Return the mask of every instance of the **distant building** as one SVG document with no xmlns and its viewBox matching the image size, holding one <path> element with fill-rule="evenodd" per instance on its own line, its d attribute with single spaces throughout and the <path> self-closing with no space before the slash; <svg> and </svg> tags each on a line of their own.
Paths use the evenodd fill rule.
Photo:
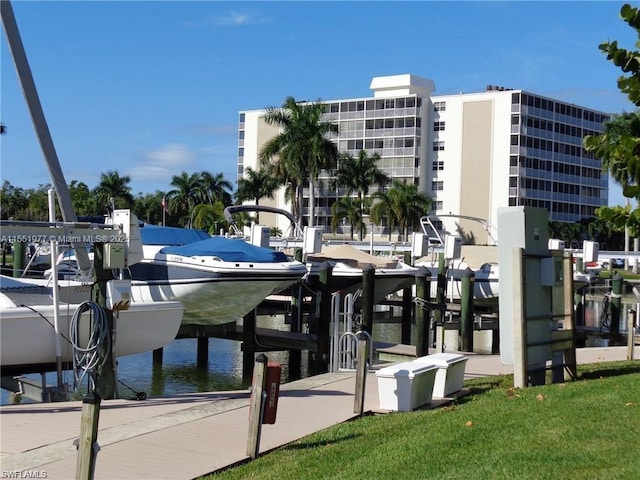
<svg viewBox="0 0 640 480">
<path fill-rule="evenodd" d="M 432 80 L 406 74 L 373 78 L 370 86 L 374 97 L 326 101 L 326 120 L 339 124 L 340 134 L 334 139 L 339 150 L 357 156 L 360 150 L 380 154 L 379 167 L 393 178 L 416 184 L 434 199 L 433 213 L 450 213 L 480 217 L 497 225 L 497 208 L 505 206 L 525 205 L 547 208 L 550 220 L 570 222 L 593 216 L 595 209 L 608 203 L 608 176 L 602 170 L 601 161 L 581 147 L 584 135 L 600 133 L 609 116 L 602 112 L 519 90 L 488 85 L 485 92 L 432 96 L 435 86 Z M 245 168 L 259 169 L 258 153 L 264 143 L 278 133 L 278 128 L 264 123 L 264 110 L 247 110 L 239 113 L 238 174 L 240 178 Z M 330 188 L 330 171 L 321 175 L 317 195 L 317 223 L 330 231 L 332 205 L 340 196 Z M 289 209 L 281 191 L 273 201 L 266 199 L 261 202 Z M 302 211 L 308 213 L 308 189 Z M 382 234 L 381 226 L 373 230 Z"/>
</svg>

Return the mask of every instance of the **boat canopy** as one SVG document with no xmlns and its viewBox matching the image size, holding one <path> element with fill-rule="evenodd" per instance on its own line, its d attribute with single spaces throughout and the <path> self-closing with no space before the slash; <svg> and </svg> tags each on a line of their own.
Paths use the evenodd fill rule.
<svg viewBox="0 0 640 480">
<path fill-rule="evenodd" d="M 177 246 L 169 246 L 160 250 L 160 253 L 188 256 L 214 256 L 228 262 L 242 262 L 265 263 L 285 262 L 289 261 L 288 257 L 282 252 L 277 251 L 253 245 L 239 239 L 233 239 L 222 237 L 210 237 L 205 240 L 198 241 L 187 245 Z"/>
<path fill-rule="evenodd" d="M 185 245 L 207 239 L 212 238 L 205 230 L 178 228 L 180 227 L 170 227 L 149 225 L 145 225 L 139 229 L 143 245 L 155 245 L 174 246 Z"/>
</svg>

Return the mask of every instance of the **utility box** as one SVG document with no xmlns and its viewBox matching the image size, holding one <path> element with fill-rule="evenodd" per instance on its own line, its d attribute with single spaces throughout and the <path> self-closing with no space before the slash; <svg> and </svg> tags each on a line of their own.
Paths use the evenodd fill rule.
<svg viewBox="0 0 640 480">
<path fill-rule="evenodd" d="M 462 241 L 461 237 L 456 236 L 452 235 L 447 235 L 445 238 L 445 258 L 450 259 L 456 259 L 460 258 L 461 254 Z"/>
<path fill-rule="evenodd" d="M 597 262 L 599 254 L 599 245 L 597 242 L 589 241 L 583 241 L 583 261 L 586 265 L 587 262 Z"/>
<path fill-rule="evenodd" d="M 269 248 L 270 242 L 270 231 L 269 227 L 261 225 L 252 225 L 250 239 L 250 243 L 253 245 L 266 248 Z"/>
<path fill-rule="evenodd" d="M 303 254 L 312 254 L 321 252 L 322 246 L 322 229 L 317 227 L 304 227 L 304 239 Z"/>
<path fill-rule="evenodd" d="M 382 368 L 375 373 L 378 380 L 379 402 L 381 409 L 395 411 L 410 411 L 430 403 L 432 398 L 434 382 L 437 369 L 435 365 L 420 364 L 415 362 L 404 362 Z"/>
<path fill-rule="evenodd" d="M 423 233 L 418 233 L 414 232 L 412 235 L 412 258 L 420 258 L 428 255 L 429 251 L 429 240 L 427 235 Z"/>
<path fill-rule="evenodd" d="M 425 365 L 432 365 L 437 367 L 437 371 L 435 377 L 432 396 L 435 398 L 445 398 L 456 392 L 461 390 L 463 386 L 465 370 L 468 357 L 460 354 L 446 353 L 438 353 L 417 358 L 414 363 Z"/>
<path fill-rule="evenodd" d="M 124 243 L 107 243 L 104 245 L 103 268 L 108 269 L 123 269 L 125 265 L 126 252 Z"/>
</svg>

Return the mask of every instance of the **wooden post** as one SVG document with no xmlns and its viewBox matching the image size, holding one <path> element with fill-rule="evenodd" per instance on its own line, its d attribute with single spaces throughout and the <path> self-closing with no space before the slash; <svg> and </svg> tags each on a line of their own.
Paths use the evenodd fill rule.
<svg viewBox="0 0 640 480">
<path fill-rule="evenodd" d="M 268 360 L 264 354 L 259 354 L 255 359 L 255 367 L 253 371 L 252 391 L 250 401 L 250 408 L 249 431 L 247 447 L 247 455 L 254 459 L 258 457 L 261 431 L 262 425 L 262 418 L 265 392 L 264 388 L 266 380 L 266 368 Z"/>
<path fill-rule="evenodd" d="M 207 368 L 208 370 L 209 339 L 207 336 L 198 336 L 197 339 L 197 368 L 206 370 Z"/>
<path fill-rule="evenodd" d="M 447 277 L 446 279 L 447 268 L 445 258 L 443 253 L 440 253 L 438 257 L 438 264 L 437 285 L 435 302 L 441 305 L 445 304 L 446 300 L 446 295 Z M 434 313 L 434 321 L 438 324 L 444 324 L 444 312 L 438 309 Z M 443 328 L 443 336 L 444 334 L 444 326 Z"/>
<path fill-rule="evenodd" d="M 634 346 L 635 340 L 634 336 L 635 332 L 635 325 L 636 313 L 634 310 L 630 309 L 628 313 L 627 320 L 627 329 L 628 333 L 627 344 L 627 360 L 634 360 Z"/>
<path fill-rule="evenodd" d="M 255 339 L 257 319 L 255 309 L 245 315 L 243 319 L 243 340 L 242 344 L 243 360 L 243 369 L 242 373 L 243 377 L 243 384 L 247 384 L 251 379 L 254 374 L 254 369 L 256 345 Z"/>
<path fill-rule="evenodd" d="M 364 412 L 364 404 L 366 385 L 366 379 L 368 367 L 368 359 L 369 347 L 368 336 L 364 333 L 360 332 L 358 335 L 357 350 L 356 381 L 354 400 L 354 413 L 358 413 L 359 416 L 362 416 Z"/>
<path fill-rule="evenodd" d="M 292 298 L 291 307 L 290 332 L 302 332 L 303 315 L 302 284 L 297 283 L 291 287 Z M 299 349 L 289 349 L 289 379 L 293 380 L 301 378 L 302 364 L 302 351 Z M 294 257 L 296 261 L 302 262 L 303 252 L 302 248 L 296 248 L 294 251 Z"/>
<path fill-rule="evenodd" d="M 473 331 L 474 309 L 474 288 L 475 276 L 473 271 L 469 267 L 462 273 L 461 284 L 461 309 L 460 313 L 461 347 L 462 351 L 469 352 L 473 352 Z"/>
<path fill-rule="evenodd" d="M 618 273 L 612 278 L 612 296 L 610 301 L 611 311 L 611 319 L 609 340 L 611 345 L 615 345 L 619 339 L 621 307 L 621 298 L 623 281 L 623 277 Z"/>
<path fill-rule="evenodd" d="M 402 305 L 401 328 L 401 343 L 407 345 L 411 344 L 411 335 L 412 305 L 412 287 L 407 287 L 402 290 Z M 404 252 L 404 262 L 411 265 L 411 252 Z"/>
<path fill-rule="evenodd" d="M 103 268 L 104 248 L 105 243 L 94 243 L 94 263 L 95 281 L 92 294 L 96 301 L 105 311 L 110 336 L 113 329 L 113 311 L 106 309 L 106 282 L 114 278 L 111 270 Z M 95 374 L 95 380 L 96 390 L 102 399 L 113 399 L 116 395 L 116 382 L 112 346 L 109 350 L 100 352 L 105 358 L 103 365 Z"/>
<path fill-rule="evenodd" d="M 152 362 L 154 365 L 161 366 L 163 362 L 163 347 L 153 350 Z"/>
<path fill-rule="evenodd" d="M 428 276 L 428 271 L 425 267 L 421 267 L 415 277 L 416 287 L 416 297 L 418 301 L 415 308 L 416 330 L 416 357 L 428 355 L 428 347 L 429 325 L 430 316 L 428 311 L 424 307 L 425 302 L 428 302 L 429 298 L 428 292 L 429 284 L 427 280 Z"/>
<path fill-rule="evenodd" d="M 571 330 L 571 348 L 564 350 L 564 362 L 566 366 L 565 373 L 563 374 L 564 380 L 575 380 L 577 376 L 576 339 L 576 331 L 575 327 L 578 314 L 582 315 L 582 312 L 576 307 L 574 310 L 574 291 L 573 268 L 573 258 L 572 254 L 565 252 L 563 256 L 563 288 L 564 310 L 564 315 L 563 330 Z M 580 296 L 580 302 L 582 302 L 582 296 Z"/>
<path fill-rule="evenodd" d="M 363 267 L 363 286 L 362 319 L 362 324 L 361 329 L 371 334 L 372 330 L 373 318 L 375 286 L 375 268 L 372 264 L 368 264 Z"/>
<path fill-rule="evenodd" d="M 97 393 L 93 392 L 84 397 L 81 420 L 81 427 L 78 442 L 78 453 L 75 480 L 88 480 L 93 479 L 94 475 L 96 458 L 99 448 L 97 441 L 98 428 L 101 398 Z"/>
<path fill-rule="evenodd" d="M 321 298 L 320 307 L 320 318 L 318 319 L 317 340 L 317 350 L 311 366 L 314 373 L 326 373 L 328 369 L 330 339 L 329 341 L 332 309 L 331 310 L 332 287 L 332 265 L 328 262 L 323 262 L 320 268 L 319 277 Z"/>
</svg>

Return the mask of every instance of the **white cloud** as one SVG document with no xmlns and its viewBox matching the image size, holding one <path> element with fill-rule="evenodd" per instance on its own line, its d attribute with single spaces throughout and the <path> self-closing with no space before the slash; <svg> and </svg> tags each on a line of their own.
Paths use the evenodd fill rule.
<svg viewBox="0 0 640 480">
<path fill-rule="evenodd" d="M 185 171 L 193 170 L 195 153 L 189 149 L 186 145 L 180 144 L 168 144 L 158 149 L 146 152 L 142 154 L 139 163 L 128 170 L 127 174 L 131 176 L 132 180 L 136 182 L 155 182 L 160 180 L 167 181 L 173 176 Z"/>
<path fill-rule="evenodd" d="M 241 12 L 233 11 L 219 16 L 213 16 L 206 19 L 193 21 L 182 21 L 181 25 L 185 27 L 199 27 L 204 26 L 227 27 L 235 27 L 251 25 L 264 24 L 273 23 L 273 17 L 263 16 L 248 12 Z"/>
</svg>

